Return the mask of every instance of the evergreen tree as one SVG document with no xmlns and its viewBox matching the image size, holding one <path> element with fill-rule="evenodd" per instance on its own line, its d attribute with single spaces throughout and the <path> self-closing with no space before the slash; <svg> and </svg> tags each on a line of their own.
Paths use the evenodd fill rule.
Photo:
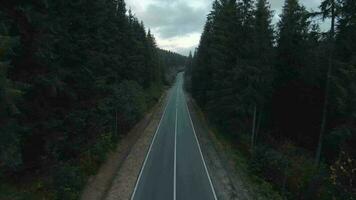
<svg viewBox="0 0 356 200">
<path fill-rule="evenodd" d="M 255 100 L 253 121 L 252 132 L 252 148 L 256 139 L 257 135 L 261 128 L 262 120 L 266 121 L 265 107 L 268 101 L 270 101 L 270 94 L 272 90 L 272 86 L 271 84 L 273 80 L 272 69 L 273 64 L 271 61 L 274 55 L 273 43 L 274 37 L 274 31 L 272 25 L 272 11 L 270 10 L 270 6 L 266 0 L 258 0 L 256 3 L 256 9 L 253 14 L 255 15 L 254 21 L 253 34 L 254 32 L 253 42 L 253 65 L 257 66 L 253 75 L 251 75 L 255 77 L 253 81 L 255 90 Z"/>
<path fill-rule="evenodd" d="M 0 173 L 6 172 L 6 176 L 16 176 L 20 174 L 30 174 L 30 177 L 45 174 L 56 181 L 44 184 L 47 190 L 53 189 L 57 199 L 75 199 L 88 172 L 81 169 L 83 160 L 90 160 L 91 164 L 97 166 L 103 161 L 105 154 L 116 143 L 119 136 L 124 134 L 143 116 L 144 112 L 158 100 L 162 91 L 166 65 L 162 63 L 154 37 L 150 32 L 146 33 L 145 27 L 131 12 L 127 15 L 124 0 L 72 1 L 1 1 L 0 6 L 0 150 Z M 166 56 L 165 60 L 178 60 L 183 64 L 186 57 L 176 54 Z M 0 180 L 3 184 L 3 177 L 1 173 Z M 33 169 L 39 173 L 33 174 Z"/>
<path fill-rule="evenodd" d="M 273 16 L 269 3 L 265 0 L 258 0 L 256 4 L 256 9 L 254 12 L 255 19 L 254 22 L 254 42 L 255 50 L 254 54 L 256 58 L 260 60 L 261 63 L 268 63 L 272 64 L 270 61 L 270 59 L 273 54 L 273 50 L 274 32 L 272 25 L 272 16 Z"/>
<path fill-rule="evenodd" d="M 257 0 L 255 5 L 251 0 L 232 1 L 226 0 L 216 0 L 206 22 L 199 46 L 193 60 L 192 68 L 187 70 L 186 79 L 191 78 L 191 92 L 219 133 L 229 135 L 230 141 L 245 153 L 246 146 L 251 147 L 251 167 L 256 169 L 261 175 L 278 186 L 286 197 L 292 199 L 314 199 L 319 198 L 329 183 L 324 182 L 327 173 L 323 167 L 337 160 L 349 159 L 348 163 L 354 163 L 354 150 L 351 145 L 355 140 L 354 120 L 355 100 L 354 38 L 356 27 L 354 26 L 355 4 L 353 0 L 324 0 L 321 6 L 323 18 L 332 18 L 330 31 L 326 34 L 321 33 L 319 25 L 311 20 L 314 14 L 309 12 L 296 0 L 286 0 L 283 8 L 276 38 L 271 24 L 272 13 L 266 0 Z M 350 186 L 341 180 L 350 180 L 337 169 L 332 167 L 331 179 L 340 181 L 333 186 L 336 192 L 331 192 L 334 199 L 346 199 L 350 197 Z M 335 55 L 329 53 L 331 41 L 335 41 Z M 311 157 L 320 142 L 316 159 Z M 349 171 L 349 165 L 344 165 L 344 171 Z M 318 167 L 313 160 L 323 163 Z M 336 161 L 333 166 L 340 166 L 340 161 Z M 321 152 L 321 143 L 326 146 Z M 257 139 L 261 145 L 255 146 Z M 296 186 L 296 182 L 302 185 Z"/>
<path fill-rule="evenodd" d="M 342 134 L 344 138 L 339 147 L 351 155 L 355 155 L 355 148 L 352 147 L 356 139 L 356 133 L 353 124 L 355 117 L 356 110 L 355 103 L 356 95 L 355 91 L 356 65 L 356 47 L 353 41 L 355 41 L 356 27 L 356 22 L 355 24 L 356 16 L 355 12 L 356 8 L 356 4 L 355 1 L 345 0 L 340 2 L 339 13 L 339 19 L 337 27 L 335 43 L 335 56 L 337 60 L 335 64 L 335 69 L 333 73 L 330 92 L 331 105 L 334 106 L 330 109 L 336 113 L 332 113 L 332 120 L 339 122 L 341 117 L 343 123 L 338 123 L 339 127 L 344 127 L 349 132 L 343 132 Z M 338 128 L 333 129 L 337 130 Z"/>
<path fill-rule="evenodd" d="M 222 124 L 225 123 L 226 125 L 231 123 L 230 118 L 235 109 L 232 109 L 233 105 L 231 101 L 234 95 L 233 92 L 233 83 L 231 75 L 232 71 L 235 66 L 237 59 L 237 52 L 236 50 L 238 29 L 240 25 L 241 20 L 236 16 L 237 12 L 237 6 L 235 0 L 216 2 L 217 4 L 211 14 L 212 19 L 211 28 L 209 22 L 206 27 L 212 29 L 208 36 L 210 41 L 208 49 L 207 48 L 208 54 L 204 55 L 204 57 L 210 56 L 209 60 L 201 60 L 207 63 L 206 65 L 203 64 L 205 72 L 202 73 L 206 76 L 201 77 L 200 81 L 203 82 L 205 90 L 201 90 L 204 92 L 203 100 L 206 105 L 206 109 L 211 113 L 225 113 L 226 115 L 219 116 L 215 114 L 217 120 Z M 198 51 L 198 63 L 199 61 L 199 49 Z"/>
<path fill-rule="evenodd" d="M 273 115 L 275 123 L 278 124 L 277 131 L 281 134 L 294 139 L 297 143 L 305 145 L 309 147 L 316 142 L 314 133 L 318 131 L 314 124 L 320 123 L 320 106 L 316 99 L 320 98 L 318 86 L 312 85 L 312 81 L 308 79 L 310 72 L 315 66 L 308 66 L 309 51 L 308 41 L 310 34 L 310 26 L 309 15 L 303 6 L 299 5 L 298 0 L 286 0 L 281 16 L 281 20 L 278 24 L 279 31 L 278 36 L 277 54 L 275 79 L 274 84 L 274 90 L 272 102 Z M 310 124 L 307 126 L 299 126 L 300 123 Z M 309 144 L 302 142 L 308 137 Z M 313 109 L 313 114 L 307 114 Z M 308 128 L 309 125 L 315 128 Z M 306 119 L 305 115 L 309 116 Z M 290 118 L 286 118 L 288 115 Z"/>
<path fill-rule="evenodd" d="M 307 12 L 304 7 L 299 5 L 298 0 L 286 0 L 283 9 L 281 16 L 281 20 L 278 24 L 279 31 L 278 38 L 278 45 L 277 52 L 280 77 L 281 79 L 290 80 L 300 76 L 301 69 L 304 64 L 302 59 L 305 54 L 305 49 L 306 41 L 308 34 L 309 23 Z"/>
<path fill-rule="evenodd" d="M 331 19 L 331 24 L 329 36 L 328 38 L 329 46 L 328 51 L 329 49 L 329 55 L 328 68 L 326 76 L 326 80 L 324 96 L 324 103 L 323 107 L 320 132 L 318 144 L 316 152 L 316 155 L 315 160 L 316 164 L 319 164 L 321 155 L 322 149 L 323 138 L 325 133 L 327 116 L 328 112 L 330 87 L 330 81 L 333 68 L 334 47 L 335 27 L 335 22 L 337 14 L 337 9 L 336 1 L 334 0 L 324 0 L 321 4 L 320 8 L 321 8 L 323 19 L 330 17 Z"/>
</svg>

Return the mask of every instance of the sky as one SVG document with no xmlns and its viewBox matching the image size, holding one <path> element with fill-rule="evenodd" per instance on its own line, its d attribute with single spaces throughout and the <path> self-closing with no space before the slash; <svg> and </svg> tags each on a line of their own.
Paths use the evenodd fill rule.
<svg viewBox="0 0 356 200">
<path fill-rule="evenodd" d="M 191 50 L 192 52 L 198 46 L 200 38 L 206 19 L 206 17 L 211 10 L 213 0 L 126 0 L 127 8 L 132 10 L 133 13 L 138 19 L 143 21 L 147 29 L 150 29 L 156 39 L 157 43 L 160 48 L 176 52 L 187 56 Z M 270 0 L 271 8 L 274 12 L 273 22 L 276 23 L 279 19 L 279 15 L 281 12 L 284 0 Z M 321 0 L 299 0 L 308 10 L 317 10 Z"/>
</svg>

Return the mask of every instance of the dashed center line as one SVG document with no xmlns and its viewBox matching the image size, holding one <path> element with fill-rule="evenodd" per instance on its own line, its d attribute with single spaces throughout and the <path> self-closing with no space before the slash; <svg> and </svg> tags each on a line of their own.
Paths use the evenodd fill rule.
<svg viewBox="0 0 356 200">
<path fill-rule="evenodd" d="M 178 86 L 177 88 L 177 92 L 176 90 L 177 94 L 176 100 L 175 119 L 175 131 L 174 148 L 174 178 L 173 199 L 176 200 L 176 177 L 177 171 L 176 167 L 177 168 L 176 164 L 177 162 L 176 163 L 177 157 L 177 132 L 178 116 Z"/>
</svg>

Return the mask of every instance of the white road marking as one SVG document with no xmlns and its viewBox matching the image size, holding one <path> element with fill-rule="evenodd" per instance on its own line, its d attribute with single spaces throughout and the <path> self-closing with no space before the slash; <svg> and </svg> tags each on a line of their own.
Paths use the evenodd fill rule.
<svg viewBox="0 0 356 200">
<path fill-rule="evenodd" d="M 178 116 L 177 118 L 178 114 L 178 89 L 177 89 L 176 106 L 175 123 L 175 131 L 174 148 L 174 186 L 173 199 L 176 200 L 176 175 L 177 171 L 176 167 L 177 153 L 176 154 L 177 150 L 177 128 Z"/>
<path fill-rule="evenodd" d="M 152 147 L 154 143 L 158 132 L 161 126 L 162 121 L 166 113 L 170 100 L 173 96 L 171 94 L 168 99 L 163 113 L 151 143 L 140 172 L 133 192 L 131 198 L 131 200 L 133 200 L 139 184 L 141 179 L 142 174 L 145 168 L 146 163 L 151 152 Z M 214 187 L 211 180 L 201 149 L 199 141 L 197 137 L 195 129 L 190 113 L 184 93 L 183 92 L 185 104 L 192 127 L 194 134 L 198 147 L 203 163 L 212 191 L 215 200 L 217 200 L 217 198 Z M 173 196 L 174 200 L 176 200 L 176 170 L 177 172 L 176 165 L 176 160 L 177 136 L 177 132 L 178 112 L 178 96 L 179 94 L 178 89 L 178 85 L 180 84 L 177 84 L 177 92 L 176 107 L 175 132 L 174 153 L 174 192 Z"/>
<path fill-rule="evenodd" d="M 177 173 L 176 164 L 177 157 L 176 153 L 177 145 L 176 139 L 177 141 L 177 108 L 176 111 L 176 119 L 175 124 L 176 122 L 175 129 L 175 136 L 174 151 L 174 190 L 173 199 L 176 200 L 176 171 Z"/>
<path fill-rule="evenodd" d="M 168 106 L 171 98 L 171 96 L 169 96 L 169 97 L 166 104 L 165 108 L 159 123 L 157 127 L 156 131 L 153 138 L 148 151 L 145 158 L 144 162 L 140 171 L 138 179 L 137 179 L 135 187 L 131 197 L 131 200 L 133 200 L 142 175 L 144 169 L 149 156 L 153 145 L 155 141 L 157 134 L 161 126 L 162 120 L 164 117 Z"/>
<path fill-rule="evenodd" d="M 203 164 L 208 177 L 209 182 L 213 193 L 214 199 L 217 200 L 217 198 L 214 187 L 209 174 L 204 158 L 203 154 L 202 153 L 199 141 L 197 137 L 194 125 L 191 117 L 190 114 L 189 108 L 187 104 L 187 102 L 185 99 L 185 103 L 188 114 L 193 130 L 196 141 L 197 142 L 199 151 L 202 158 Z"/>
</svg>

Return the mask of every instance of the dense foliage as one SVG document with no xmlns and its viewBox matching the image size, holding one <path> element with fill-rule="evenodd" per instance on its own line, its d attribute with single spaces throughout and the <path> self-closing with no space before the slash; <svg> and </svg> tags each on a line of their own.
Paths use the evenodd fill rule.
<svg viewBox="0 0 356 200">
<path fill-rule="evenodd" d="M 326 0 L 322 2 L 320 12 L 307 11 L 297 0 L 286 0 L 276 30 L 271 23 L 272 15 L 269 3 L 265 0 L 216 0 L 208 17 L 199 47 L 187 72 L 187 77 L 191 77 L 191 92 L 198 103 L 207 113 L 210 121 L 218 128 L 220 133 L 227 135 L 246 155 L 250 156 L 252 169 L 280 189 L 281 193 L 289 199 L 355 199 L 356 191 L 355 181 L 356 153 L 356 132 L 355 128 L 356 116 L 356 59 L 356 3 L 352 0 Z M 320 18 L 324 19 L 331 18 L 331 30 L 325 33 L 321 32 L 317 22 Z"/>
<path fill-rule="evenodd" d="M 96 169 L 105 158 L 106 152 L 113 148 L 118 139 L 127 132 L 160 97 L 164 85 L 165 67 L 159 57 L 161 50 L 157 49 L 153 35 L 145 31 L 145 27 L 131 12 L 127 13 L 124 0 L 65 0 L 57 1 L 35 0 L 0 1 L 0 199 L 11 199 L 9 195 L 20 195 L 24 192 L 23 199 L 28 199 L 40 192 L 38 199 L 76 199 L 87 176 L 94 173 Z M 177 55 L 165 55 L 164 60 L 176 59 Z M 15 184 L 13 192 L 5 193 L 10 190 L 8 184 Z M 40 196 L 48 193 L 47 197 Z"/>
<path fill-rule="evenodd" d="M 160 61 L 161 66 L 165 69 L 165 77 L 163 78 L 166 82 L 167 84 L 171 84 L 175 79 L 175 78 L 177 71 L 183 71 L 185 68 L 187 60 L 187 57 L 181 55 L 174 52 L 168 51 L 161 49 L 160 48 L 158 52 L 159 54 Z"/>
</svg>

